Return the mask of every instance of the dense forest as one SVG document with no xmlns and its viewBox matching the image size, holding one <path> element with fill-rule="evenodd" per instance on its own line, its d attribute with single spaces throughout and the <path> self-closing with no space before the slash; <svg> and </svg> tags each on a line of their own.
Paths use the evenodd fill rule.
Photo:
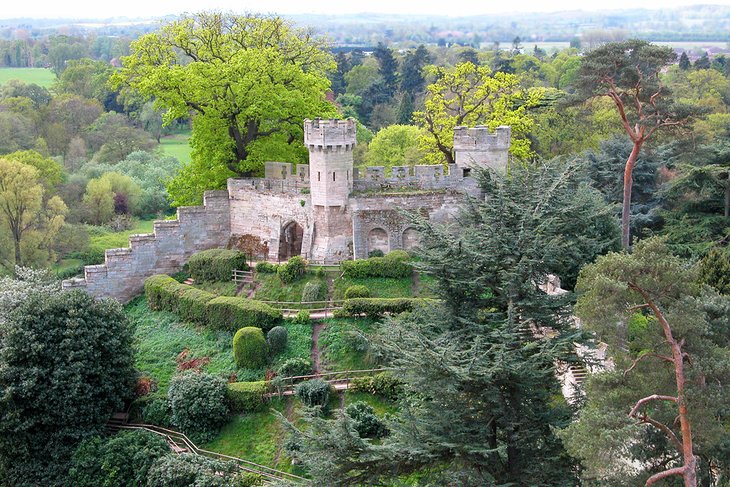
<svg viewBox="0 0 730 487">
<path fill-rule="evenodd" d="M 0 84 L 0 410 L 0 482 L 4 485 L 60 485 L 239 486 L 313 481 L 325 485 L 683 485 L 724 486 L 730 482 L 730 148 L 730 58 L 717 49 L 682 49 L 649 42 L 691 39 L 683 21 L 693 19 L 691 40 L 727 41 L 728 8 L 706 6 L 687 10 L 561 15 L 524 15 L 520 18 L 384 19 L 361 25 L 348 18 L 317 20 L 329 38 L 299 26 L 314 20 L 207 12 L 103 31 L 16 22 L 0 29 L 0 65 L 19 76 Z M 203 191 L 224 188 L 229 177 L 262 177 L 265 160 L 307 164 L 302 121 L 319 117 L 357 120 L 356 167 L 454 163 L 453 136 L 455 126 L 512 127 L 509 171 L 483 170 L 476 177 L 485 199 L 465 199 L 458 226 L 440 225 L 410 214 L 422 242 L 412 256 L 400 250 L 327 269 L 294 257 L 287 263 L 251 263 L 235 250 L 201 252 L 178 275 L 149 277 L 144 294 L 127 304 L 60 289 L 59 279 L 82 275 L 84 266 L 103 263 L 106 248 L 126 247 L 129 234 L 150 232 L 153 220 L 173 218 L 176 207 L 201 204 Z M 120 410 L 137 424 L 180 431 L 201 447 L 178 447 L 163 430 L 108 432 L 107 421 Z M 352 378 L 346 393 L 322 379 L 332 373 L 365 370 L 375 374 Z M 560 379 L 567 370 L 589 372 L 573 394 L 563 397 Z M 336 316 L 316 317 L 306 303 L 338 303 Z M 250 282 L 230 282 L 231 271 L 253 267 Z M 254 461 L 257 467 L 249 471 L 214 454 Z M 560 293 L 545 292 L 554 275 L 562 281 Z M 29 70 L 45 72 L 48 80 L 23 79 Z M 570 42 L 566 47 L 546 47 L 550 40 Z"/>
</svg>

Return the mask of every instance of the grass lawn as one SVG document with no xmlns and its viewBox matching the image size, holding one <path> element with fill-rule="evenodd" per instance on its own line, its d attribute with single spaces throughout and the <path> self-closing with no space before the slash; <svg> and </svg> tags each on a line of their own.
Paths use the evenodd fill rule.
<svg viewBox="0 0 730 487">
<path fill-rule="evenodd" d="M 344 294 L 347 288 L 354 285 L 365 285 L 370 291 L 371 297 L 378 298 L 387 298 L 412 297 L 413 285 L 412 278 L 354 278 L 340 277 L 334 281 L 334 294 L 333 298 L 337 300 L 344 298 Z"/>
<path fill-rule="evenodd" d="M 186 347 L 189 351 L 188 359 L 208 357 L 211 362 L 203 367 L 204 371 L 225 377 L 236 371 L 231 348 L 232 334 L 228 332 L 208 330 L 181 322 L 173 313 L 150 311 L 144 297 L 139 297 L 125 307 L 126 314 L 134 328 L 135 354 L 135 365 L 141 372 L 149 375 L 157 381 L 160 394 L 165 394 L 170 380 L 177 370 L 176 358 Z"/>
<path fill-rule="evenodd" d="M 318 343 L 321 354 L 323 369 L 327 371 L 360 370 L 372 368 L 376 366 L 368 355 L 366 342 L 358 333 L 368 335 L 374 331 L 376 324 L 374 320 L 363 318 L 333 318 L 324 320 L 328 326 L 321 331 Z"/>
<path fill-rule="evenodd" d="M 33 83 L 46 88 L 50 88 L 56 79 L 55 75 L 50 69 L 42 68 L 0 68 L 0 86 L 13 79 L 22 81 L 29 84 Z"/>
<path fill-rule="evenodd" d="M 258 287 L 254 296 L 255 299 L 266 301 L 277 301 L 300 302 L 302 298 L 302 293 L 305 286 L 308 282 L 318 280 L 325 281 L 311 273 L 308 273 L 291 283 L 287 284 L 283 283 L 277 274 L 256 273 L 255 277 Z"/>
<path fill-rule="evenodd" d="M 189 144 L 190 133 L 185 133 L 183 134 L 176 134 L 162 137 L 159 146 L 164 154 L 172 156 L 178 159 L 183 164 L 189 163 L 191 159 L 191 148 Z"/>
<path fill-rule="evenodd" d="M 120 232 L 114 232 L 101 228 L 96 229 L 90 233 L 90 241 L 89 246 L 92 251 L 103 251 L 107 249 L 120 248 L 125 248 L 129 246 L 128 236 L 135 234 L 148 233 L 153 233 L 153 224 L 154 220 L 137 220 L 135 225 L 132 229 Z"/>
<path fill-rule="evenodd" d="M 286 436 L 286 432 L 277 415 L 271 409 L 286 415 L 287 399 L 274 399 L 268 405 L 268 409 L 264 411 L 235 416 L 228 424 L 224 426 L 217 437 L 210 442 L 199 446 L 201 448 L 240 458 L 281 470 L 301 475 L 301 470 L 291 464 L 290 460 L 282 453 L 282 446 Z M 294 408 L 301 407 L 298 400 L 288 398 L 291 402 L 291 419 L 296 419 L 297 412 Z"/>
<path fill-rule="evenodd" d="M 60 276 L 68 276 L 72 271 L 76 271 L 79 275 L 83 274 L 83 262 L 81 259 L 73 258 L 66 258 L 68 259 L 63 259 L 56 263 L 51 266 L 51 271 Z"/>
</svg>

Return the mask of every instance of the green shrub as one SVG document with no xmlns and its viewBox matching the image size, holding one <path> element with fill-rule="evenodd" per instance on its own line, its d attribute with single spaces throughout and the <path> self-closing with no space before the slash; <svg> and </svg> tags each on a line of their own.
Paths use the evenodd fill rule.
<svg viewBox="0 0 730 487">
<path fill-rule="evenodd" d="M 236 269 L 241 270 L 248 270 L 245 254 L 237 250 L 221 249 L 210 249 L 193 254 L 188 261 L 187 265 L 190 273 L 194 280 L 199 282 L 222 281 L 230 281 L 232 278 L 232 271 Z"/>
<path fill-rule="evenodd" d="M 376 257 L 382 257 L 385 255 L 383 251 L 380 249 L 376 249 L 369 252 L 368 255 L 369 258 Z"/>
<path fill-rule="evenodd" d="M 312 379 L 304 382 L 296 386 L 296 394 L 304 404 L 310 407 L 319 406 L 326 406 L 328 402 L 331 387 L 329 383 L 321 379 Z"/>
<path fill-rule="evenodd" d="M 209 302 L 216 298 L 216 295 L 187 285 L 179 285 L 177 292 L 177 301 L 176 312 L 181 319 L 202 324 L 207 324 L 207 306 Z"/>
<path fill-rule="evenodd" d="M 326 294 L 327 288 L 324 282 L 318 280 L 307 282 L 304 287 L 302 293 L 301 302 L 312 302 L 324 300 L 326 298 Z"/>
<path fill-rule="evenodd" d="M 283 283 L 291 283 L 305 273 L 307 264 L 305 260 L 300 256 L 295 256 L 285 263 L 278 266 L 277 274 Z"/>
<path fill-rule="evenodd" d="M 371 296 L 370 291 L 368 287 L 364 285 L 352 285 L 354 286 L 349 286 L 346 290 L 344 294 L 344 299 L 363 298 L 370 298 Z"/>
<path fill-rule="evenodd" d="M 233 341 L 233 349 L 235 362 L 239 367 L 256 369 L 265 365 L 268 357 L 268 345 L 261 329 L 254 327 L 245 327 L 238 330 L 234 336 Z"/>
<path fill-rule="evenodd" d="M 144 290 L 150 309 L 155 310 L 175 311 L 177 302 L 176 295 L 178 288 L 181 284 L 168 275 L 159 274 L 146 278 L 144 285 Z"/>
<path fill-rule="evenodd" d="M 142 410 L 142 418 L 144 423 L 165 427 L 170 426 L 171 422 L 170 418 L 171 414 L 169 404 L 166 398 L 154 398 L 145 405 Z"/>
<path fill-rule="evenodd" d="M 379 395 L 393 401 L 397 401 L 403 390 L 403 385 L 401 381 L 390 372 L 386 371 L 372 376 L 355 378 L 350 382 L 349 390 L 356 392 L 364 392 Z"/>
<path fill-rule="evenodd" d="M 292 317 L 292 321 L 297 324 L 307 325 L 312 323 L 311 322 L 310 314 L 309 310 L 300 310 L 300 312 L 299 310 L 293 319 Z"/>
<path fill-rule="evenodd" d="M 279 265 L 275 264 L 264 261 L 256 263 L 256 272 L 261 273 L 268 273 L 270 274 L 277 273 Z"/>
<path fill-rule="evenodd" d="M 218 428 L 226 421 L 228 413 L 227 384 L 222 378 L 203 373 L 186 373 L 172 378 L 168 392 L 168 400 L 171 412 L 171 422 L 185 433 L 194 436 L 198 440 L 205 440 L 210 439 Z"/>
<path fill-rule="evenodd" d="M 361 438 L 382 438 L 388 435 L 389 431 L 383 422 L 375 415 L 374 410 L 369 404 L 359 401 L 347 406 L 345 412 L 349 417 L 353 419 L 355 429 Z"/>
<path fill-rule="evenodd" d="M 256 382 L 237 382 L 228 384 L 228 397 L 232 413 L 245 413 L 254 412 L 260 410 L 265 403 L 264 395 L 267 391 L 268 387 L 267 382 L 262 381 Z"/>
<path fill-rule="evenodd" d="M 269 347 L 269 351 L 272 355 L 276 355 L 284 351 L 286 347 L 287 343 L 288 333 L 286 328 L 282 326 L 275 326 L 267 333 L 266 338 Z"/>
<path fill-rule="evenodd" d="M 219 296 L 208 302 L 206 313 L 208 324 L 213 327 L 234 332 L 242 327 L 256 326 L 265 330 L 269 329 L 282 318 L 282 313 L 268 305 L 259 301 L 251 300 L 244 298 Z"/>
<path fill-rule="evenodd" d="M 359 260 L 343 261 L 341 267 L 344 277 L 355 278 L 382 277 L 391 278 L 404 278 L 412 276 L 413 268 L 409 261 L 410 258 L 405 251 L 395 250 L 383 257 L 373 257 L 366 259 Z"/>
<path fill-rule="evenodd" d="M 356 316 L 365 315 L 371 317 L 378 317 L 387 314 L 397 314 L 408 311 L 412 311 L 416 303 L 425 301 L 423 299 L 413 298 L 352 298 L 344 301 L 341 316 Z"/>
<path fill-rule="evenodd" d="M 293 377 L 311 375 L 312 371 L 312 364 L 310 360 L 299 357 L 291 358 L 282 363 L 278 368 L 277 373 L 282 377 Z"/>
</svg>

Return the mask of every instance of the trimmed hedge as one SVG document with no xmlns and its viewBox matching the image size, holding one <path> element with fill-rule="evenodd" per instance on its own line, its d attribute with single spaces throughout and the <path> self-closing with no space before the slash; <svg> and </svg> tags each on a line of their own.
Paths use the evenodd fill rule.
<svg viewBox="0 0 730 487">
<path fill-rule="evenodd" d="M 367 259 L 344 261 L 340 264 L 344 276 L 351 278 L 386 277 L 387 278 L 406 278 L 411 276 L 413 271 L 413 267 L 409 261 L 410 257 L 405 251 L 395 250 L 383 257 L 372 257 Z"/>
<path fill-rule="evenodd" d="M 220 329 L 235 331 L 241 328 L 253 326 L 261 328 L 267 332 L 275 323 L 282 319 L 282 313 L 268 305 L 259 301 L 236 297 L 231 297 L 219 296 L 207 303 L 207 321 L 210 326 Z"/>
<path fill-rule="evenodd" d="M 232 272 L 234 269 L 243 270 L 248 270 L 245 254 L 237 250 L 221 249 L 210 249 L 193 254 L 189 259 L 187 264 L 191 275 L 193 279 L 198 282 L 215 281 L 230 281 L 232 278 Z"/>
<path fill-rule="evenodd" d="M 234 336 L 233 341 L 233 346 L 234 360 L 239 367 L 256 369 L 265 365 L 268 357 L 269 348 L 263 333 L 261 329 L 256 327 L 245 327 L 238 330 Z"/>
<path fill-rule="evenodd" d="M 240 328 L 248 326 L 257 326 L 267 330 L 282 318 L 281 312 L 262 302 L 236 297 L 218 297 L 213 294 L 178 282 L 170 276 L 164 275 L 155 275 L 146 279 L 144 287 L 150 309 L 169 311 L 177 314 L 181 319 L 235 332 Z"/>
<path fill-rule="evenodd" d="M 397 314 L 408 311 L 412 311 L 416 304 L 424 302 L 424 299 L 414 298 L 355 298 L 345 300 L 342 308 L 337 315 L 344 316 L 355 316 L 364 315 L 374 317 L 378 317 L 386 314 Z"/>
<path fill-rule="evenodd" d="M 281 377 L 291 377 L 304 376 L 312 374 L 312 362 L 308 359 L 299 357 L 295 357 L 286 360 L 278 367 L 277 372 Z"/>
<path fill-rule="evenodd" d="M 326 406 L 328 402 L 331 389 L 331 385 L 322 379 L 312 379 L 298 384 L 295 389 L 297 397 L 307 406 L 311 407 L 318 406 Z"/>
<path fill-rule="evenodd" d="M 276 274 L 279 266 L 269 262 L 263 261 L 257 263 L 255 268 L 257 273 L 263 273 Z"/>
<path fill-rule="evenodd" d="M 284 351 L 287 345 L 288 336 L 288 332 L 286 328 L 282 326 L 275 326 L 268 332 L 266 336 L 266 340 L 269 346 L 269 350 L 272 355 L 276 355 Z"/>
<path fill-rule="evenodd" d="M 349 286 L 346 290 L 344 294 L 344 299 L 363 298 L 370 298 L 371 294 L 369 288 L 364 285 L 352 285 L 354 286 Z"/>
<path fill-rule="evenodd" d="M 384 371 L 373 376 L 353 378 L 349 386 L 349 390 L 356 392 L 365 392 L 371 394 L 379 395 L 396 402 L 403 391 L 403 384 L 401 380 L 396 377 L 390 371 Z"/>
<path fill-rule="evenodd" d="M 258 411 L 264 406 L 265 402 L 264 394 L 268 391 L 268 383 L 265 381 L 258 381 L 256 382 L 237 382 L 228 384 L 228 398 L 230 405 L 231 411 L 235 413 L 245 413 Z"/>
</svg>

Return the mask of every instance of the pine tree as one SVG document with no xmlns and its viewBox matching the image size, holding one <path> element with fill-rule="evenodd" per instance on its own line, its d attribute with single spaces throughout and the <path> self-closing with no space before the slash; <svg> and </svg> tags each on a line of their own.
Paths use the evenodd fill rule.
<svg viewBox="0 0 730 487">
<path fill-rule="evenodd" d="M 691 66 L 690 60 L 689 59 L 687 53 L 683 51 L 679 59 L 679 68 L 682 70 L 688 70 Z"/>
<path fill-rule="evenodd" d="M 353 422 L 344 415 L 334 422 L 315 417 L 306 430 L 293 430 L 296 454 L 317 481 L 335 485 L 375 484 L 418 470 L 428 485 L 576 485 L 577 464 L 564 450 L 553 430 L 566 426 L 572 417 L 566 403 L 556 399 L 561 393 L 555 374 L 556 360 L 575 361 L 574 342 L 582 339 L 569 320 L 571 294 L 548 295 L 537 287 L 549 273 L 574 274 L 583 263 L 618 245 L 618 227 L 601 197 L 583 182 L 576 164 L 552 164 L 515 168 L 509 177 L 486 172 L 480 180 L 488 198 L 470 203 L 460 216 L 458 228 L 436 225 L 422 219 L 415 219 L 422 236 L 420 271 L 433 277 L 440 302 L 393 320 L 383 327 L 376 345 L 403 382 L 405 390 L 398 419 L 388 425 L 392 433 L 379 446 L 363 441 L 355 432 Z"/>
<path fill-rule="evenodd" d="M 379 66 L 379 74 L 381 75 L 384 82 L 384 92 L 391 98 L 394 96 L 398 86 L 398 77 L 397 72 L 398 64 L 394 57 L 391 49 L 385 46 L 381 41 L 373 51 L 373 55 L 377 61 Z"/>
</svg>

